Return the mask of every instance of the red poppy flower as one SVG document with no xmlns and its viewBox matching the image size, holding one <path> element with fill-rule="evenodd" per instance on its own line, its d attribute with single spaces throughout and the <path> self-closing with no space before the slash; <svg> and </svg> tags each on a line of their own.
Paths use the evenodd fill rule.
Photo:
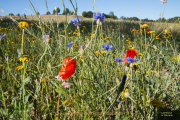
<svg viewBox="0 0 180 120">
<path fill-rule="evenodd" d="M 129 49 L 131 50 L 128 50 L 124 57 L 124 63 L 127 63 L 128 62 L 125 58 L 129 57 L 134 58 L 134 56 L 138 54 L 138 51 L 133 50 Z"/>
<path fill-rule="evenodd" d="M 146 33 L 149 33 L 150 31 L 150 29 L 148 29 L 147 28 Z"/>
<path fill-rule="evenodd" d="M 76 60 L 72 60 L 72 58 L 68 57 L 66 58 L 65 58 L 63 62 L 63 66 L 62 66 L 60 71 L 59 72 L 59 76 L 61 76 L 63 80 L 67 79 L 72 75 L 74 74 L 76 67 Z"/>
</svg>

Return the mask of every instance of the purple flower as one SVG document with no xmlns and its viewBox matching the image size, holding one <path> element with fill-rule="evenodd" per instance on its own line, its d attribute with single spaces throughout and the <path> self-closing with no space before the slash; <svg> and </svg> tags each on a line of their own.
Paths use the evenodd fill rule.
<svg viewBox="0 0 180 120">
<path fill-rule="evenodd" d="M 65 82 L 63 82 L 62 85 L 63 86 L 66 88 L 69 88 L 69 83 Z"/>
<path fill-rule="evenodd" d="M 107 50 L 109 49 L 113 49 L 113 46 L 111 45 L 105 44 L 107 45 L 102 45 L 103 48 Z"/>
<path fill-rule="evenodd" d="M 69 42 L 67 48 L 71 48 L 73 44 L 73 42 Z"/>
<path fill-rule="evenodd" d="M 82 25 L 78 23 L 82 22 L 81 21 L 81 18 L 77 17 L 79 18 L 73 18 L 71 21 L 72 24 L 74 24 L 74 26 Z"/>
<path fill-rule="evenodd" d="M 115 57 L 114 59 L 118 62 L 123 62 L 125 60 Z"/>
<path fill-rule="evenodd" d="M 58 75 L 54 77 L 56 78 L 56 79 L 60 81 L 63 81 L 62 77 Z"/>
<path fill-rule="evenodd" d="M 126 60 L 133 63 L 134 62 L 140 61 L 139 60 L 139 58 L 135 60 L 131 57 L 124 58 L 126 59 Z"/>
<path fill-rule="evenodd" d="M 5 38 L 6 34 L 5 34 L 1 36 L 0 35 L 0 39 L 1 39 Z"/>
<path fill-rule="evenodd" d="M 95 13 L 97 14 L 94 14 L 94 18 L 97 20 L 101 21 L 102 22 L 105 18 L 104 14 L 99 13 Z"/>
<path fill-rule="evenodd" d="M 60 40 L 61 44 L 62 42 L 62 37 Z"/>
</svg>

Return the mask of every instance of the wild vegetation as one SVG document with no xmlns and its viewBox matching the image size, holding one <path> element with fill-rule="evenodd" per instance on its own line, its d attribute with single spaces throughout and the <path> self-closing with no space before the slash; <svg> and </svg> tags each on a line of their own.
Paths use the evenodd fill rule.
<svg viewBox="0 0 180 120">
<path fill-rule="evenodd" d="M 49 19 L 49 22 L 43 21 L 41 17 L 37 16 L 38 21 L 15 20 L 10 16 L 11 20 L 5 20 L 1 19 L 0 24 L 0 82 L 0 119 L 49 119 L 86 119 L 90 120 L 97 119 L 143 119 L 147 120 L 154 119 L 160 120 L 167 119 L 179 120 L 180 106 L 180 70 L 179 29 L 179 23 L 167 24 L 160 21 L 155 24 L 149 23 L 126 21 L 106 20 L 105 16 L 99 12 L 93 15 L 94 19 L 87 20 L 83 20 L 76 15 L 73 19 L 66 16 L 64 22 L 60 22 L 56 19 Z"/>
</svg>

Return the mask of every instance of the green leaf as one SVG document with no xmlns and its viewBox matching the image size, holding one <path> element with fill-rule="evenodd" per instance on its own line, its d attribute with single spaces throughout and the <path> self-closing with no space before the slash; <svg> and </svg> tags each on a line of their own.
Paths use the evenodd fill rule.
<svg viewBox="0 0 180 120">
<path fill-rule="evenodd" d="M 28 84 L 26 83 L 30 82 L 30 77 L 26 77 L 28 78 L 25 78 L 22 84 L 22 86 Z"/>
<path fill-rule="evenodd" d="M 120 83 L 119 79 L 117 77 L 116 79 L 116 84 L 119 85 Z"/>
<path fill-rule="evenodd" d="M 0 108 L 0 112 L 2 115 L 6 115 L 4 109 Z"/>
<path fill-rule="evenodd" d="M 27 103 L 29 98 L 30 94 L 29 94 L 25 96 L 25 105 Z"/>
<path fill-rule="evenodd" d="M 148 53 L 147 59 L 149 60 L 150 58 L 150 54 Z"/>
<path fill-rule="evenodd" d="M 55 89 L 55 91 L 66 96 L 67 96 L 66 92 L 62 89 Z"/>
<path fill-rule="evenodd" d="M 28 108 L 33 108 L 34 110 L 33 103 L 30 104 L 28 104 Z"/>
</svg>

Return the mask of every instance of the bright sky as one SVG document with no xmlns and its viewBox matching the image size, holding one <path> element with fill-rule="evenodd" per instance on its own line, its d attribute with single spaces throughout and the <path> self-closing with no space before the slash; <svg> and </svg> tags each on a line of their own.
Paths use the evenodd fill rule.
<svg viewBox="0 0 180 120">
<path fill-rule="evenodd" d="M 93 11 L 93 6 L 96 13 L 96 8 L 97 6 L 97 12 L 108 14 L 112 11 L 119 19 L 121 16 L 130 17 L 138 17 L 139 19 L 139 15 L 140 13 L 140 18 L 142 19 L 146 18 L 155 20 L 159 18 L 160 13 L 163 14 L 164 8 L 165 10 L 164 15 L 165 19 L 176 17 L 180 16 L 179 10 L 180 12 L 180 0 L 167 0 L 166 8 L 165 9 L 165 4 L 161 4 L 161 0 L 95 0 L 96 4 L 95 8 L 94 0 L 76 0 L 77 1 L 78 11 L 78 15 L 82 15 L 83 10 L 84 11 Z M 12 13 L 15 15 L 19 13 L 22 15 L 24 12 L 27 16 L 28 15 L 34 14 L 31 12 L 32 8 L 30 3 L 29 0 L 1 0 L 0 3 L 1 8 L 7 13 L 7 14 Z M 60 14 L 62 14 L 64 9 L 63 5 L 62 4 L 62 0 L 47 0 L 48 8 L 48 9 L 52 15 L 55 6 L 60 8 Z M 45 14 L 46 14 L 47 10 L 44 0 L 31 0 L 35 8 L 40 14 L 40 15 Z M 66 8 L 70 9 L 68 10 L 73 10 L 73 8 L 69 0 L 63 0 Z M 5 14 L 1 12 L 0 11 L 0 16 L 5 16 Z M 75 6 L 75 0 L 72 0 L 74 4 Z M 139 9 L 139 14 L 138 13 L 137 9 Z M 24 10 L 27 9 L 29 10 Z"/>
</svg>

